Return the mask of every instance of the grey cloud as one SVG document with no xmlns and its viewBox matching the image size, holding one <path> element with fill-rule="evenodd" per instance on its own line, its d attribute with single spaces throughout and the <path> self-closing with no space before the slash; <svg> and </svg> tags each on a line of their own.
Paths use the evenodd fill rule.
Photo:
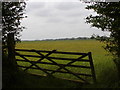
<svg viewBox="0 0 120 90">
<path fill-rule="evenodd" d="M 34 11 L 37 10 L 43 9 L 45 6 L 45 2 L 27 2 L 27 6 L 26 4 L 27 8 L 26 6 L 26 12 L 29 13 Z"/>
<path fill-rule="evenodd" d="M 59 11 L 58 10 L 56 11 L 54 7 L 56 5 L 52 2 L 50 2 L 48 3 L 47 1 L 45 7 L 41 9 L 37 9 L 35 13 L 37 16 L 44 17 L 56 16 L 57 13 L 55 13 Z"/>
<path fill-rule="evenodd" d="M 84 3 L 72 2 L 61 2 L 63 3 L 56 4 L 55 8 L 58 10 L 59 15 L 61 15 L 67 17 L 74 17 L 74 18 L 78 17 L 82 17 L 89 14 L 91 12 L 89 10 L 85 10 L 85 7 L 88 5 Z"/>
<path fill-rule="evenodd" d="M 81 11 L 77 12 L 79 11 L 71 11 L 73 12 L 69 12 L 69 13 L 65 15 L 68 17 L 74 17 L 74 18 L 82 16 L 82 15 Z"/>
<path fill-rule="evenodd" d="M 52 17 L 50 18 L 45 22 L 50 23 L 56 23 L 54 24 L 59 23 L 60 23 L 63 24 L 61 23 L 68 24 L 75 24 L 80 23 L 81 19 L 83 22 L 83 18 L 72 18 L 60 17 Z"/>
<path fill-rule="evenodd" d="M 39 3 L 35 2 L 34 3 L 32 2 L 28 5 L 28 9 L 26 9 L 30 12 L 31 11 L 32 13 L 34 9 L 35 12 L 32 14 L 42 17 L 49 17 L 53 16 L 53 17 L 57 16 L 61 16 L 65 17 L 63 16 L 68 17 L 78 17 L 82 15 L 83 13 L 84 15 L 84 12 L 85 4 L 83 4 L 75 2 L 61 2 L 57 3 L 59 2 L 53 2 L 55 3 L 51 2 L 47 3 L 43 2 L 37 2 Z"/>
<path fill-rule="evenodd" d="M 55 8 L 61 10 L 70 10 L 76 8 L 80 8 L 82 5 L 83 7 L 83 5 L 77 2 L 61 2 L 57 4 Z"/>
<path fill-rule="evenodd" d="M 29 5 L 28 8 L 29 12 L 28 13 L 29 16 L 28 16 L 27 20 L 23 20 L 25 21 L 21 24 L 25 25 L 28 30 L 24 30 L 22 35 L 23 35 L 22 39 L 35 39 L 52 38 L 69 37 L 76 37 L 82 35 L 80 36 L 85 36 L 92 35 L 94 28 L 90 28 L 90 26 L 89 25 L 84 23 L 84 17 L 89 14 L 91 14 L 89 10 L 85 10 L 84 8 L 85 4 L 82 4 L 78 2 L 78 4 L 74 2 L 64 2 L 60 3 L 62 2 L 57 3 L 59 2 L 41 3 L 42 2 L 36 3 L 32 2 L 27 5 Z M 35 32 L 39 32 L 38 33 L 34 34 Z M 97 34 L 97 30 L 95 30 Z M 28 34 L 29 31 L 29 36 Z M 100 33 L 99 31 L 98 33 Z M 65 5 L 62 5 L 63 4 Z"/>
<path fill-rule="evenodd" d="M 48 17 L 53 16 L 53 12 L 52 14 L 51 10 L 48 9 L 44 9 L 39 11 L 35 14 L 38 16 L 44 17 Z"/>
<path fill-rule="evenodd" d="M 66 23 L 71 24 L 76 24 L 80 23 L 80 19 L 76 20 L 72 20 Z"/>
<path fill-rule="evenodd" d="M 49 19 L 48 18 L 47 23 L 59 23 L 63 21 L 63 19 L 55 17 Z"/>
<path fill-rule="evenodd" d="M 69 2 L 65 3 L 67 2 L 61 2 L 63 3 L 59 2 L 60 3 L 56 2 L 52 3 L 53 2 L 49 3 L 46 3 L 46 6 L 40 2 L 38 3 L 30 3 L 35 5 L 31 5 L 35 10 L 36 8 L 35 12 L 30 13 L 29 15 L 31 14 L 39 18 L 40 17 L 44 17 L 44 19 L 46 22 L 47 23 L 63 23 L 74 24 L 79 22 L 80 21 L 76 19 L 81 18 L 85 18 L 84 15 L 88 13 L 86 12 L 90 10 L 86 10 L 85 12 L 85 4 L 78 3 L 74 2 Z M 68 8 L 71 10 L 61 10 L 57 8 L 61 6 L 58 6 L 61 4 L 64 3 L 64 5 L 68 5 Z M 40 9 L 39 5 L 43 5 L 43 6 L 40 10 L 39 7 Z M 75 6 L 74 7 L 74 8 L 71 7 Z M 37 5 L 39 6 L 34 6 Z"/>
<path fill-rule="evenodd" d="M 80 8 L 73 10 L 72 10 L 64 15 L 67 17 L 73 18 L 72 17 L 74 18 L 81 17 L 83 18 L 90 15 L 91 14 L 95 14 L 96 16 L 96 13 L 91 10 L 87 10 L 83 7 L 84 8 Z"/>
</svg>

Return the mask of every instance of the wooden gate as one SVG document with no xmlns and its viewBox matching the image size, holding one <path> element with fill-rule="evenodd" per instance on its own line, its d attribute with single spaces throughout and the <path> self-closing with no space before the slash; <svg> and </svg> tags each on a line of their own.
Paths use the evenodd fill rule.
<svg viewBox="0 0 120 90">
<path fill-rule="evenodd" d="M 18 62 L 18 66 L 25 69 L 24 70 L 24 71 L 28 71 L 30 69 L 36 69 L 41 71 L 45 73 L 46 76 L 49 76 L 58 77 L 53 74 L 58 73 L 60 73 L 69 74 L 77 78 L 76 82 L 77 81 L 79 81 L 85 83 L 91 83 L 91 81 L 90 81 L 85 78 L 89 77 L 92 81 L 92 83 L 95 82 L 96 82 L 96 78 L 94 69 L 94 65 L 93 64 L 91 52 L 86 53 L 70 52 L 63 52 L 54 50 L 50 51 L 38 50 L 33 50 L 19 49 L 15 49 L 16 57 L 17 62 Z M 28 65 L 19 64 L 19 62 L 26 62 L 30 64 Z M 54 65 L 55 66 L 57 66 L 57 68 L 50 68 Z M 43 67 L 46 65 L 47 65 L 46 67 L 47 67 L 47 69 Z M 47 66 L 49 65 L 51 65 L 52 66 L 48 68 L 48 67 Z M 85 66 L 87 65 L 85 63 L 89 64 L 89 66 Z M 82 63 L 82 65 L 78 65 L 81 63 Z M 82 70 L 83 69 L 87 69 L 86 70 Z M 70 77 L 69 75 L 69 79 L 71 79 Z M 62 61 L 62 63 L 59 62 Z M 79 70 L 80 67 L 81 70 Z M 90 72 L 88 71 L 89 69 L 90 71 Z M 82 71 L 84 72 L 82 73 L 81 71 Z M 62 78 L 61 75 L 60 78 Z M 37 65 L 40 64 L 42 65 Z M 77 61 L 77 65 L 76 63 Z M 73 78 L 72 80 L 74 80 Z M 70 56 L 67 56 L 68 55 Z M 72 56 L 73 55 L 75 56 Z M 68 57 L 65 57 L 66 56 Z M 88 73 L 85 73 L 86 72 Z"/>
</svg>

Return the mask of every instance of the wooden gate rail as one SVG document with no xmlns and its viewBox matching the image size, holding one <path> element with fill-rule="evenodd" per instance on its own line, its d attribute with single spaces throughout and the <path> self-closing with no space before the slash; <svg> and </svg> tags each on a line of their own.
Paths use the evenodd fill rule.
<svg viewBox="0 0 120 90">
<path fill-rule="evenodd" d="M 18 59 L 15 60 L 25 62 L 36 63 L 47 64 L 51 65 L 55 65 L 57 64 L 47 62 L 43 62 L 35 61 L 29 61 Z M 59 65 L 71 67 L 77 67 L 86 68 L 90 69 L 91 67 L 90 66 L 86 66 L 76 65 L 71 65 L 63 64 L 59 64 Z"/>
<path fill-rule="evenodd" d="M 63 73 L 69 73 L 64 71 L 59 71 L 47 69 L 45 69 L 43 70 L 49 71 L 53 71 Z M 80 75 L 92 77 L 92 75 L 90 74 L 84 74 L 80 73 L 76 73 L 74 74 Z M 23 68 L 27 68 L 27 66 L 22 66 L 18 65 L 18 66 Z M 37 69 L 39 68 L 33 67 L 30 68 L 33 69 Z"/>
<path fill-rule="evenodd" d="M 37 69 L 42 71 L 46 73 L 47 75 L 52 76 L 53 76 L 53 74 L 57 72 L 62 73 L 68 73 L 73 75 L 81 80 L 85 83 L 89 83 L 88 81 L 80 77 L 81 76 L 83 76 L 92 77 L 94 82 L 96 82 L 96 79 L 94 67 L 93 63 L 92 58 L 91 52 L 86 53 L 70 52 L 63 52 L 54 50 L 50 51 L 40 50 L 33 50 L 19 49 L 15 49 L 16 56 L 19 56 L 25 60 L 20 59 L 16 59 L 17 61 L 28 62 L 32 64 L 29 66 L 25 66 L 17 65 L 20 67 L 25 68 L 24 72 L 25 71 L 29 69 Z M 73 72 L 66 68 L 67 67 L 77 67 L 82 68 L 91 69 L 91 74 L 77 73 Z M 66 54 L 77 55 L 81 55 L 82 56 L 78 56 L 80 57 L 76 59 L 74 58 L 70 58 L 54 57 L 50 57 L 51 53 L 52 54 L 54 53 L 61 54 Z M 55 70 L 46 69 L 41 67 L 37 65 L 36 64 L 38 63 L 42 64 L 55 65 L 60 67 Z M 70 65 L 75 62 L 77 61 L 84 62 L 89 62 L 90 64 L 90 66 L 76 65 Z M 70 62 L 66 64 L 60 64 L 56 62 L 53 60 L 51 59 L 55 59 L 56 61 L 59 60 L 70 60 Z M 18 53 L 19 52 L 21 51 L 24 52 L 33 52 L 38 54 L 40 56 L 34 55 L 26 55 Z M 31 61 L 25 57 L 32 57 L 39 58 L 39 60 L 35 61 Z M 46 59 L 50 61 L 51 62 L 45 62 L 41 61 L 43 60 Z M 87 55 L 89 59 L 82 59 L 85 57 L 87 57 Z M 41 53 L 43 53 L 48 53 L 45 55 Z M 61 69 L 63 69 L 66 71 L 61 71 Z M 34 66 L 36 67 L 31 67 Z M 50 71 L 52 72 L 47 72 Z"/>
<path fill-rule="evenodd" d="M 52 51 L 45 51 L 45 50 L 33 50 L 33 49 L 32 50 L 27 50 L 27 49 L 15 49 L 16 51 L 24 51 L 24 52 L 44 52 L 44 53 L 51 53 Z M 79 53 L 79 52 L 61 52 L 61 51 L 57 51 L 55 50 L 56 52 L 53 53 L 58 53 L 58 54 L 86 55 L 87 53 Z M 53 50 L 54 51 L 54 50 Z"/>
</svg>

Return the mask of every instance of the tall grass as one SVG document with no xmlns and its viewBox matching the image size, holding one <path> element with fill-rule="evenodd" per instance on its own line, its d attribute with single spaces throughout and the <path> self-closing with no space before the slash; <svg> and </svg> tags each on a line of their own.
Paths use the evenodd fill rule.
<svg viewBox="0 0 120 90">
<path fill-rule="evenodd" d="M 104 44 L 99 42 L 95 40 L 62 40 L 60 41 L 25 41 L 17 44 L 16 47 L 18 49 L 29 49 L 46 50 L 55 50 L 53 49 L 60 51 L 78 52 L 85 52 L 83 53 L 92 52 L 93 61 L 95 69 L 96 76 L 97 78 L 97 82 L 101 84 L 101 87 L 109 86 L 112 87 L 116 87 L 116 83 L 114 82 L 116 82 L 118 77 L 117 76 L 117 72 L 116 67 L 113 61 L 112 60 L 112 56 L 101 47 L 105 45 Z M 45 67 L 50 67 L 48 66 L 42 66 Z M 59 76 L 63 76 L 61 75 L 59 74 Z M 23 64 L 22 62 L 21 64 Z M 69 77 L 68 75 L 67 77 Z M 96 86 L 97 88 L 97 85 Z"/>
</svg>

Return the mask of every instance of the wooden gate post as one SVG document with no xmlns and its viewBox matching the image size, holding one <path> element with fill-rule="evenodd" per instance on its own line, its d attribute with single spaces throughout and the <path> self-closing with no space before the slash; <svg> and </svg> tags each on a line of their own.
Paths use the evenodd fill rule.
<svg viewBox="0 0 120 90">
<path fill-rule="evenodd" d="M 96 80 L 96 78 L 95 71 L 93 63 L 92 55 L 90 51 L 89 53 L 88 51 L 90 63 L 92 75 L 94 83 L 98 82 Z"/>
<path fill-rule="evenodd" d="M 12 70 L 17 70 L 17 63 L 15 59 L 15 44 L 14 37 L 14 33 L 9 33 L 7 37 L 7 41 L 8 51 L 8 61 L 10 65 L 10 68 L 14 69 Z"/>
</svg>

